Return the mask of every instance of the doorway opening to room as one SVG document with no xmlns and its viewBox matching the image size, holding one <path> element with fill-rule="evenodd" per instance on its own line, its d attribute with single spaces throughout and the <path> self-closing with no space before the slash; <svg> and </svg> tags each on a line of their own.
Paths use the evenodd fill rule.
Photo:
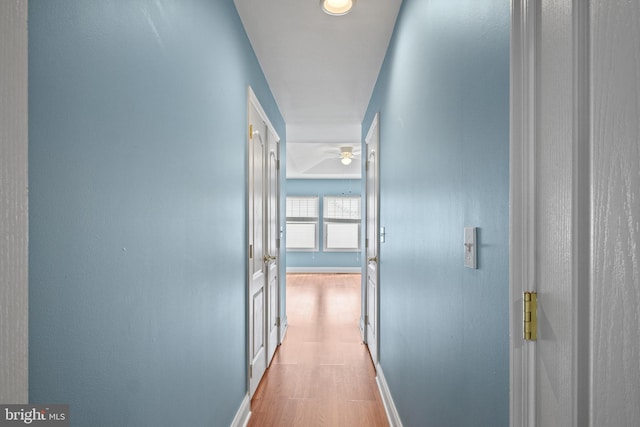
<svg viewBox="0 0 640 427">
<path fill-rule="evenodd" d="M 363 145 L 359 130 L 348 143 L 346 139 L 332 143 L 287 142 L 287 168 L 282 222 L 285 226 L 279 253 L 286 259 L 286 270 L 281 288 L 282 295 L 281 320 L 278 324 L 282 344 L 264 368 L 264 377 L 251 383 L 251 397 L 252 419 L 269 420 L 279 412 L 289 410 L 274 408 L 273 394 L 290 398 L 317 397 L 319 383 L 326 390 L 319 395 L 336 395 L 336 390 L 342 390 L 341 402 L 366 401 L 372 408 L 363 416 L 386 417 L 376 381 L 376 367 L 378 359 L 377 317 L 378 313 L 378 252 L 379 244 L 377 163 L 378 143 L 378 122 L 377 115 Z M 340 411 L 342 418 L 355 411 Z M 323 402 L 314 401 L 314 408 L 322 407 Z M 359 376 L 351 378 L 353 372 L 360 372 Z M 344 381 L 351 382 L 351 388 L 345 386 Z"/>
<path fill-rule="evenodd" d="M 278 350 L 264 378 L 253 397 L 251 404 L 252 414 L 248 426 L 277 425 L 358 425 L 387 426 L 387 416 L 377 386 L 374 367 L 358 328 L 361 309 L 361 278 L 359 273 L 288 273 L 287 278 L 287 310 L 289 325 L 285 340 Z"/>
<path fill-rule="evenodd" d="M 378 117 L 377 114 L 365 139 L 365 144 L 360 143 L 361 135 L 359 130 L 350 144 L 343 141 L 332 143 L 287 142 L 286 216 L 286 261 L 287 273 L 334 273 L 358 274 L 361 279 L 359 328 L 362 341 L 367 345 L 375 368 L 378 358 L 377 318 L 378 314 L 378 256 L 380 233 L 378 221 Z M 348 161 L 344 161 L 344 153 L 349 153 Z"/>
</svg>

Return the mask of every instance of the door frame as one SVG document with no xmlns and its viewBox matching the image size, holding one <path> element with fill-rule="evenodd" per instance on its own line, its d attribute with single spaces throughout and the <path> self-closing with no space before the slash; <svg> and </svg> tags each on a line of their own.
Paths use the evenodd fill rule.
<svg viewBox="0 0 640 427">
<path fill-rule="evenodd" d="M 251 313 L 249 309 L 250 305 L 252 276 L 251 273 L 251 250 L 250 248 L 251 236 L 249 235 L 251 215 L 249 211 L 251 194 L 250 189 L 252 172 L 250 168 L 251 144 L 252 136 L 249 130 L 250 125 L 249 121 L 251 107 L 255 108 L 261 119 L 265 124 L 269 134 L 274 136 L 279 150 L 281 139 L 261 105 L 251 86 L 248 86 L 247 93 L 247 122 L 245 126 L 245 135 L 247 158 L 246 166 L 247 164 L 246 177 L 247 187 L 245 216 L 246 222 L 245 230 L 246 236 L 245 259 L 246 279 L 245 283 L 246 295 L 245 303 L 246 337 L 246 359 L 245 363 L 246 373 L 246 384 L 248 397 L 251 398 L 251 364 L 252 358 L 251 353 L 251 338 L 250 331 Z M 280 271 L 278 271 L 278 294 L 275 305 L 278 319 L 280 316 L 280 302 L 281 282 Z M 283 334 L 282 327 L 279 321 L 277 327 L 278 346 L 282 341 Z M 270 306 L 268 300 L 265 304 L 264 318 L 265 324 L 268 318 L 267 308 Z M 278 244 L 278 252 L 277 257 L 280 262 L 281 259 L 282 246 Z M 268 334 L 265 332 L 265 347 L 267 347 Z M 263 230 L 266 236 L 266 228 L 269 224 L 263 224 Z M 268 275 L 265 274 L 265 290 L 267 287 L 267 281 Z M 280 203 L 280 192 L 278 195 L 278 212 Z M 262 186 L 265 187 L 264 176 L 263 174 Z M 265 209 L 265 204 L 263 199 L 263 212 Z M 270 138 L 266 134 L 264 138 Z M 278 217 L 278 228 L 280 226 Z M 266 152 L 268 156 L 268 150 Z"/>
<path fill-rule="evenodd" d="M 536 397 L 537 390 L 536 379 L 538 374 L 537 341 L 523 341 L 523 291 L 537 291 L 537 252 L 548 250 L 536 241 L 541 217 L 558 213 L 539 212 L 536 208 L 537 183 L 549 174 L 547 167 L 536 161 L 537 144 L 542 133 L 539 127 L 539 98 L 550 88 L 541 87 L 539 61 L 542 25 L 541 20 L 541 2 L 537 0 L 511 0 L 510 97 L 510 195 L 509 254 L 510 350 L 510 425 L 534 427 L 540 410 Z M 567 114 L 572 118 L 571 163 L 572 182 L 571 187 L 572 210 L 564 219 L 570 224 L 571 256 L 571 338 L 570 342 L 572 379 L 570 401 L 573 421 L 576 426 L 589 424 L 589 340 L 590 299 L 589 294 L 590 248 L 590 155 L 589 138 L 590 132 L 589 91 L 589 1 L 573 0 L 571 6 L 572 69 L 571 78 L 573 94 L 571 109 Z M 538 295 L 538 313 L 544 304 L 544 295 Z M 544 331 L 539 331 L 538 340 L 544 342 Z"/>
<path fill-rule="evenodd" d="M 267 312 L 267 337 L 271 336 L 269 328 L 275 329 L 275 343 L 267 338 L 267 369 L 270 365 L 276 350 L 281 341 L 280 300 L 280 286 L 281 282 L 280 269 L 281 256 L 280 247 L 280 139 L 275 131 L 268 127 L 269 131 L 266 138 L 265 165 L 265 211 L 265 246 L 268 251 L 266 255 L 270 257 L 272 262 L 266 262 L 266 276 L 267 300 L 270 308 L 273 307 L 273 313 Z M 275 294 L 272 296 L 270 287 L 271 279 L 275 273 Z M 271 180 L 273 172 L 275 176 L 275 194 L 272 194 Z M 270 218 L 272 202 L 275 202 L 274 218 Z M 272 155 L 274 163 L 272 164 Z"/>
<path fill-rule="evenodd" d="M 380 149 L 379 111 L 374 117 L 365 138 L 364 156 L 365 168 L 364 178 L 365 192 L 364 205 L 365 203 L 364 234 L 365 240 L 363 262 L 364 260 L 363 277 L 362 298 L 363 318 L 361 318 L 363 339 L 369 349 L 375 369 L 378 371 L 380 342 L 379 328 L 380 286 L 380 234 L 379 230 L 380 208 L 379 162 L 380 157 L 379 153 Z M 376 216 L 378 220 L 377 227 L 375 234 L 377 241 L 376 281 L 375 312 L 373 322 L 376 340 L 374 350 L 372 353 L 368 339 L 368 330 L 366 318 L 369 312 L 368 283 L 369 264 L 368 257 L 368 246 L 367 241 L 369 233 L 369 226 L 368 215 L 369 217 L 368 202 L 369 194 L 371 190 L 368 185 L 367 164 L 369 160 L 368 147 L 374 135 L 377 135 L 376 160 L 376 178 L 377 184 L 374 190 L 376 192 L 377 208 Z"/>
</svg>

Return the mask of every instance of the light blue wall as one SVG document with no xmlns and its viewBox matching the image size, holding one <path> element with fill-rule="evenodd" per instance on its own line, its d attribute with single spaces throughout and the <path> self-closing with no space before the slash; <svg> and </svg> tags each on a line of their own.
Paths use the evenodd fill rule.
<svg viewBox="0 0 640 427">
<path fill-rule="evenodd" d="M 360 196 L 362 192 L 362 180 L 356 179 L 287 179 L 286 184 L 287 196 L 319 196 L 319 214 L 322 218 L 322 200 L 324 196 Z M 338 267 L 361 268 L 361 252 L 323 252 L 324 228 L 322 220 L 320 217 L 319 244 L 319 252 L 297 252 L 287 251 L 286 267 L 302 268 L 327 268 Z"/>
<path fill-rule="evenodd" d="M 29 106 L 30 302 L 29 395 L 33 403 L 69 403 L 74 426 L 229 426 L 246 393 L 245 246 L 247 85 L 251 85 L 283 140 L 286 129 L 249 44 L 232 1 L 178 0 L 29 0 Z"/>
<path fill-rule="evenodd" d="M 508 247 L 509 39 L 510 6 L 508 0 L 404 0 L 392 42 L 363 124 L 363 136 L 367 132 L 374 114 L 380 110 L 381 225 L 386 227 L 386 242 L 381 245 L 380 279 L 381 365 L 404 426 L 507 426 L 509 393 L 508 302 Z M 463 226 L 479 226 L 479 270 L 463 268 Z"/>
</svg>

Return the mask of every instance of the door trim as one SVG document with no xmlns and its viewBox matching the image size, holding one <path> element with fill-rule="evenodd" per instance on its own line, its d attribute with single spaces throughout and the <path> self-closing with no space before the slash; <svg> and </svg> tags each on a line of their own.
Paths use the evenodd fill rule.
<svg viewBox="0 0 640 427">
<path fill-rule="evenodd" d="M 250 85 L 248 88 L 248 102 L 256 108 L 262 119 L 266 124 L 269 130 L 273 133 L 276 138 L 276 141 L 279 143 L 281 139 L 262 107 L 257 97 L 251 87 Z M 248 140 L 248 133 L 246 137 Z"/>
<path fill-rule="evenodd" d="M 539 84 L 539 59 L 541 2 L 536 0 L 511 0 L 510 99 L 510 256 L 509 299 L 510 305 L 510 426 L 535 426 L 538 409 L 536 399 L 536 371 L 537 367 L 536 342 L 524 342 L 522 336 L 522 291 L 535 291 L 537 287 L 536 269 L 537 265 L 536 252 L 546 250 L 536 242 L 538 216 L 543 214 L 536 211 L 537 182 L 549 172 L 541 165 L 536 163 L 536 149 L 539 127 L 538 121 L 539 99 L 544 89 Z M 590 417 L 590 280 L 591 228 L 590 161 L 590 48 L 589 35 L 590 21 L 589 2 L 576 0 L 571 2 L 572 36 L 572 72 L 573 96 L 571 108 L 572 126 L 572 217 L 566 218 L 571 224 L 571 261 L 572 322 L 572 372 L 571 401 L 574 425 L 588 425 Z M 538 303 L 544 305 L 544 295 L 540 295 Z"/>
<path fill-rule="evenodd" d="M 536 361 L 535 342 L 524 342 L 522 336 L 523 315 L 522 310 L 522 296 L 524 291 L 536 291 L 535 264 L 535 179 L 536 167 L 535 163 L 536 117 L 535 112 L 537 108 L 536 87 L 538 40 L 537 32 L 539 15 L 533 0 L 512 0 L 510 68 L 510 187 L 509 254 L 510 349 L 510 426 L 535 426 L 535 395 Z"/>
<path fill-rule="evenodd" d="M 572 321 L 576 328 L 573 335 L 573 375 L 572 392 L 574 396 L 573 417 L 577 426 L 589 425 L 591 421 L 591 374 L 590 370 L 591 356 L 591 245 L 592 238 L 591 195 L 591 92 L 590 28 L 591 22 L 589 1 L 573 1 L 573 36 L 574 43 L 573 66 L 573 81 L 574 87 L 572 120 L 573 124 L 573 139 L 572 144 L 574 161 L 572 171 L 573 186 L 572 191 L 572 245 L 574 249 L 571 259 L 572 265 L 572 306 L 578 309 L 574 311 Z"/>
<path fill-rule="evenodd" d="M 363 334 L 363 339 L 367 344 L 375 367 L 379 367 L 380 355 L 379 313 L 380 301 L 380 254 L 381 250 L 380 245 L 379 229 L 375 229 L 375 234 L 377 241 L 376 281 L 375 292 L 375 317 L 373 322 L 375 333 L 375 347 L 372 353 L 370 345 L 369 347 L 367 324 L 365 320 L 369 312 L 369 298 L 368 294 L 369 280 L 369 275 L 368 248 L 365 243 L 363 259 L 364 263 L 363 276 L 363 292 L 362 296 L 363 308 L 363 315 L 361 319 L 361 330 Z M 373 137 L 377 134 L 376 159 L 375 163 L 376 171 L 376 187 L 372 190 L 376 192 L 376 205 L 377 210 L 376 214 L 377 222 L 376 227 L 380 228 L 380 205 L 379 164 L 380 154 L 379 111 L 374 117 L 365 138 L 365 144 L 364 151 L 366 154 L 365 166 L 369 159 L 369 154 L 368 147 L 371 142 Z M 365 167 L 365 172 L 363 177 L 365 188 L 365 203 L 364 233 L 366 239 L 369 232 L 369 222 L 368 201 L 370 189 L 368 183 L 368 174 Z"/>
</svg>

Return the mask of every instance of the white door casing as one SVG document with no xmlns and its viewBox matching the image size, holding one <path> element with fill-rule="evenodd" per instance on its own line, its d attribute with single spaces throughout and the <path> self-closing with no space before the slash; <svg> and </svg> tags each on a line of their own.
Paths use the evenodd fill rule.
<svg viewBox="0 0 640 427">
<path fill-rule="evenodd" d="M 267 288 L 267 301 L 268 305 L 267 318 L 267 367 L 270 363 L 279 343 L 279 312 L 278 308 L 279 294 L 279 198 L 279 146 L 277 136 L 269 129 L 266 156 L 266 201 L 265 205 L 266 223 L 266 251 L 265 255 Z"/>
<path fill-rule="evenodd" d="M 248 210 L 249 260 L 249 290 L 248 295 L 249 331 L 249 395 L 252 397 L 266 369 L 266 352 L 265 345 L 266 331 L 265 314 L 266 306 L 264 263 L 265 250 L 264 245 L 264 181 L 263 177 L 265 145 L 261 138 L 253 132 L 264 132 L 264 125 L 253 103 L 250 100 L 249 105 L 249 191 Z"/>
<path fill-rule="evenodd" d="M 249 396 L 252 397 L 277 347 L 279 334 L 277 322 L 279 308 L 278 241 L 279 234 L 278 201 L 278 191 L 279 175 L 277 157 L 279 138 L 252 90 L 249 87 L 248 104 L 248 214 L 247 223 L 248 245 L 248 333 L 247 337 L 248 361 L 248 382 Z"/>
<path fill-rule="evenodd" d="M 583 132 L 586 123 L 578 104 L 584 91 L 576 65 L 583 59 L 582 40 L 576 34 L 586 23 L 572 0 L 544 1 L 514 0 L 512 6 L 510 191 L 511 209 L 510 215 L 511 387 L 511 426 L 542 426 L 551 425 L 578 426 L 584 414 L 584 368 L 587 355 L 580 322 L 588 312 L 588 308 L 580 304 L 586 295 L 580 281 L 586 268 L 584 257 L 585 238 L 590 233 L 582 220 L 588 213 L 584 201 L 585 183 L 578 179 L 585 167 Z M 535 291 L 538 295 L 538 341 L 523 341 L 523 291 Z"/>
<path fill-rule="evenodd" d="M 366 145 L 366 234 L 365 252 L 367 261 L 366 266 L 365 305 L 365 338 L 373 363 L 377 367 L 379 356 L 379 336 L 378 332 L 379 318 L 379 225 L 379 157 L 378 153 L 379 139 L 379 114 L 376 114 L 365 139 Z"/>
</svg>

